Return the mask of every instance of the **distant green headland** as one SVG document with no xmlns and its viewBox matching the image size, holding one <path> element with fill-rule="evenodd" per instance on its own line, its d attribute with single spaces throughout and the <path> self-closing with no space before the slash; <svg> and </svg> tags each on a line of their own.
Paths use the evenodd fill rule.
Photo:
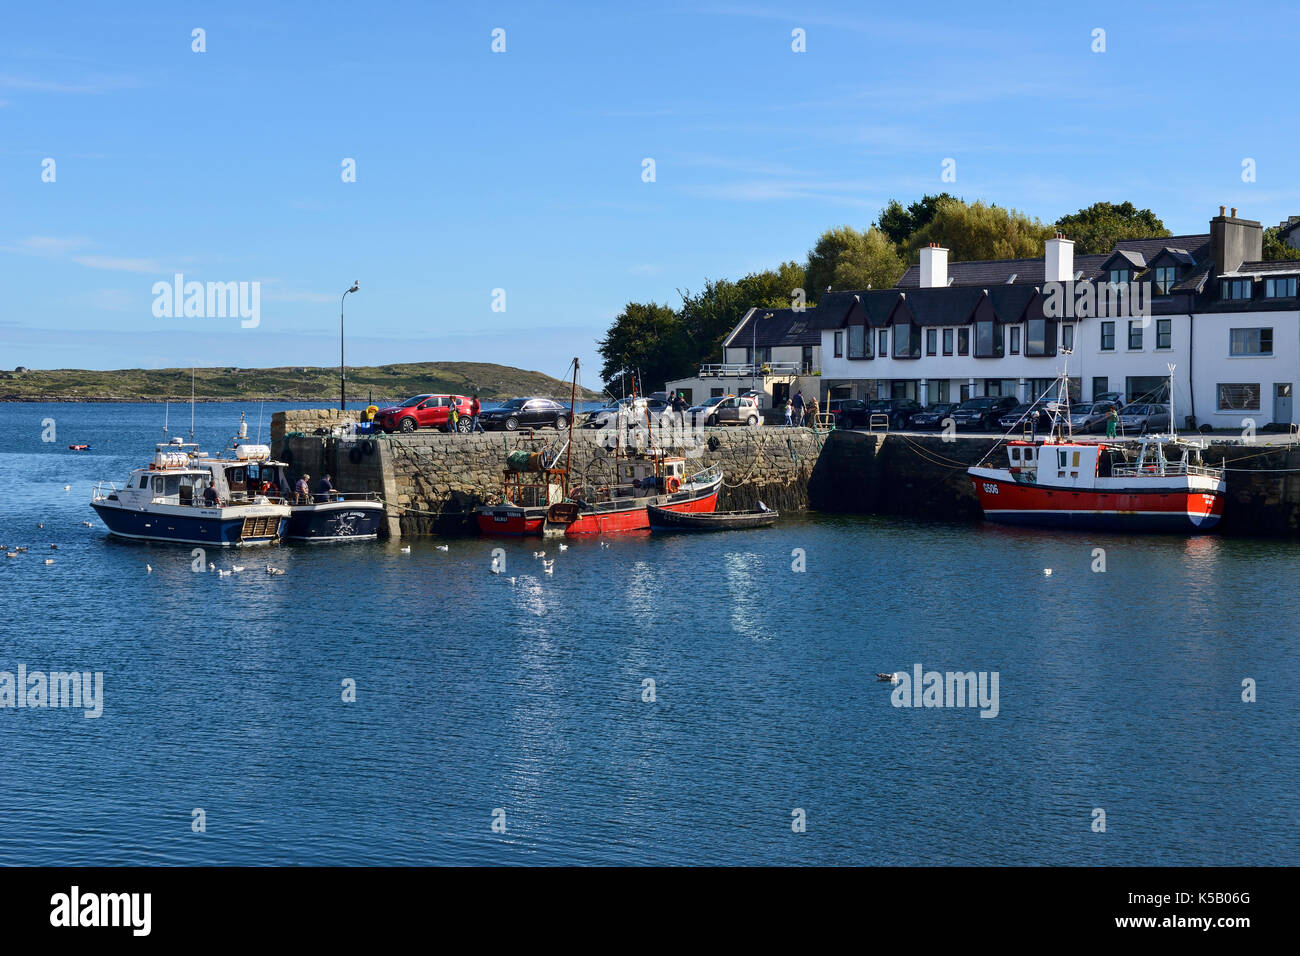
<svg viewBox="0 0 1300 956">
<path fill-rule="evenodd" d="M 567 400 L 572 384 L 541 373 L 488 363 L 458 362 L 429 362 L 347 368 L 347 400 L 350 408 L 369 400 L 397 400 L 421 393 L 478 394 L 484 401 L 537 395 Z M 58 369 L 45 370 L 21 368 L 0 371 L 0 401 L 82 401 L 123 402 L 189 401 L 191 393 L 191 368 L 100 370 Z M 246 400 L 324 402 L 339 398 L 339 369 L 316 367 L 239 368 L 224 366 L 193 369 L 193 391 L 196 402 Z M 578 400 L 599 400 L 600 394 L 580 387 Z"/>
</svg>

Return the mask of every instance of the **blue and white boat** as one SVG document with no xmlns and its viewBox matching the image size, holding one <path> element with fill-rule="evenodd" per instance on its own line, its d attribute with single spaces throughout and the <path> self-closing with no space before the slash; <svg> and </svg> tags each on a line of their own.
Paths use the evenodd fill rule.
<svg viewBox="0 0 1300 956">
<path fill-rule="evenodd" d="M 269 457 L 269 448 L 244 444 L 235 460 L 212 459 L 195 444 L 176 439 L 157 445 L 152 463 L 134 471 L 121 489 L 111 482 L 98 483 L 90 504 L 113 535 L 124 538 L 226 547 L 267 544 L 279 541 L 287 529 L 291 507 L 260 492 L 248 472 L 258 458 Z"/>
</svg>

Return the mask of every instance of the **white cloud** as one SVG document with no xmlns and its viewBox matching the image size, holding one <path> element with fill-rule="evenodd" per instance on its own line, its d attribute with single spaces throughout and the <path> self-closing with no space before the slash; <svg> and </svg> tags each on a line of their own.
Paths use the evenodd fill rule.
<svg viewBox="0 0 1300 956">
<path fill-rule="evenodd" d="M 73 257 L 73 261 L 81 265 L 97 269 L 143 273 L 158 273 L 163 271 L 157 260 L 145 258 L 133 258 L 91 255 Z"/>
</svg>

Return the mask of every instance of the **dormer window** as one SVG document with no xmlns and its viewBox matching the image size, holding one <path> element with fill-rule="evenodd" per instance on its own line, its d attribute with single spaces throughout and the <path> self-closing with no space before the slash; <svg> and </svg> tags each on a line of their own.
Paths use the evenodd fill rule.
<svg viewBox="0 0 1300 956">
<path fill-rule="evenodd" d="M 1243 279 L 1229 279 L 1221 280 L 1221 299 L 1226 300 L 1249 300 L 1252 295 L 1252 279 L 1247 278 Z"/>
<path fill-rule="evenodd" d="M 1002 357 L 1004 353 L 1003 335 L 1001 325 L 992 320 L 982 320 L 975 323 L 975 357 Z"/>
<path fill-rule="evenodd" d="M 1130 281 L 1131 275 L 1131 270 L 1121 268 L 1119 269 L 1111 269 L 1108 273 L 1108 282 L 1112 285 L 1126 284 Z"/>
<path fill-rule="evenodd" d="M 1157 267 L 1153 270 L 1154 274 L 1154 282 L 1155 294 L 1160 295 L 1169 295 L 1172 289 L 1177 280 L 1177 271 L 1176 267 L 1169 266 L 1167 267 Z"/>
<path fill-rule="evenodd" d="M 1297 277 L 1285 277 L 1283 278 L 1271 278 L 1265 280 L 1265 297 L 1270 298 L 1297 297 Z"/>
</svg>

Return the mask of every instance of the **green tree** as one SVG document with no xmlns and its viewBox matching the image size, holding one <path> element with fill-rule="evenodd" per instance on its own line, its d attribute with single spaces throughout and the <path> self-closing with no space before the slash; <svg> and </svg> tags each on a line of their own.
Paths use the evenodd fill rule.
<svg viewBox="0 0 1300 956">
<path fill-rule="evenodd" d="M 1262 259 L 1266 261 L 1287 261 L 1300 260 L 1300 250 L 1287 245 L 1280 235 L 1282 225 L 1263 229 L 1263 244 Z"/>
<path fill-rule="evenodd" d="M 1055 228 L 1074 241 L 1076 254 L 1102 254 L 1110 252 L 1117 241 L 1124 239 L 1149 238 L 1168 236 L 1170 232 L 1159 218 L 1149 209 L 1138 209 L 1130 201 L 1119 204 L 1099 202 L 1059 219 Z"/>
<path fill-rule="evenodd" d="M 669 306 L 652 303 L 629 303 L 615 319 L 603 339 L 598 342 L 597 350 L 603 361 L 601 376 L 611 393 L 632 390 L 631 376 L 639 371 L 645 384 L 653 389 L 667 380 L 681 377 L 692 372 L 695 361 L 694 350 L 680 315 Z"/>
<path fill-rule="evenodd" d="M 810 300 L 829 288 L 837 290 L 875 288 L 887 288 L 893 285 L 904 271 L 905 265 L 895 245 L 880 227 L 872 226 L 864 233 L 846 225 L 824 232 L 808 255 L 807 276 Z"/>
<path fill-rule="evenodd" d="M 786 262 L 776 269 L 750 274 L 739 280 L 707 280 L 701 292 L 680 291 L 683 301 L 681 312 L 682 323 L 691 343 L 692 353 L 698 363 L 721 357 L 721 342 L 735 327 L 750 308 L 792 308 L 796 302 L 797 290 L 805 289 L 807 280 L 804 268 L 795 262 Z"/>
<path fill-rule="evenodd" d="M 1043 254 L 1045 240 L 1053 235 L 1054 229 L 1019 211 L 977 201 L 968 205 L 961 200 L 950 199 L 939 202 L 930 222 L 912 234 L 907 247 L 911 258 L 916 260 L 920 248 L 933 241 L 949 249 L 952 261 L 964 261 L 1037 257 Z"/>
<path fill-rule="evenodd" d="M 891 242 L 900 247 L 906 247 L 913 234 L 930 223 L 940 205 L 948 201 L 962 202 L 946 192 L 935 195 L 924 195 L 921 200 L 913 202 L 905 208 L 898 200 L 892 199 L 880 213 L 877 224 Z"/>
</svg>

